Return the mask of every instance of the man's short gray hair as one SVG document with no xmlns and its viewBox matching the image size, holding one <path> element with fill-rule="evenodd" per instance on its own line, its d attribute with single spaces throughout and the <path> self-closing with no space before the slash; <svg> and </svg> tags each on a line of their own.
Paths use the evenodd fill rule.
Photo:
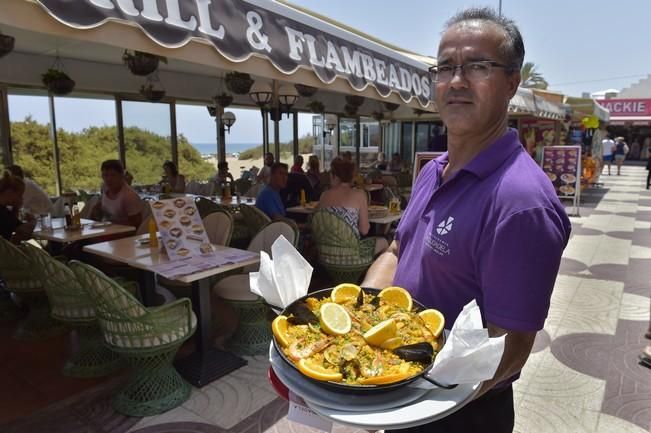
<svg viewBox="0 0 651 433">
<path fill-rule="evenodd" d="M 505 36 L 505 40 L 500 49 L 508 67 L 507 72 L 512 73 L 521 69 L 524 60 L 525 52 L 523 39 L 519 30 L 514 21 L 499 14 L 494 9 L 487 7 L 481 8 L 470 8 L 460 11 L 449 20 L 446 24 L 445 31 L 454 25 L 469 21 L 482 21 L 494 24 L 504 31 Z"/>
</svg>

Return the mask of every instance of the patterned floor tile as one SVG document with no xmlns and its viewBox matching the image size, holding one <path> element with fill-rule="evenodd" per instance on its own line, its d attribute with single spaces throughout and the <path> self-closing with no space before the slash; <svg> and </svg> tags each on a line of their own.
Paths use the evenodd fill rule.
<svg viewBox="0 0 651 433">
<path fill-rule="evenodd" d="M 160 415 L 146 417 L 142 419 L 127 432 L 132 433 L 143 433 L 143 429 L 146 427 L 150 427 L 173 423 L 204 424 L 210 425 L 209 422 L 196 414 L 181 406 Z M 149 429 L 149 431 L 164 431 L 162 430 L 157 430 Z"/>
<path fill-rule="evenodd" d="M 599 416 L 599 412 L 585 409 L 580 409 L 566 405 L 563 400 L 550 398 L 533 397 L 526 395 L 516 411 L 515 425 L 514 432 L 523 433 L 594 433 L 596 428 Z"/>
<path fill-rule="evenodd" d="M 647 297 L 631 293 L 623 293 L 622 301 L 620 308 L 619 319 L 628 320 L 644 321 L 649 319 L 651 315 L 649 298 Z"/>
<path fill-rule="evenodd" d="M 589 264 L 591 265 L 608 264 L 616 264 L 627 265 L 629 261 L 629 255 L 632 241 L 630 240 L 619 239 L 606 236 L 599 239 L 602 241 L 598 246 Z M 634 232 L 632 226 L 630 232 Z"/>
<path fill-rule="evenodd" d="M 611 433 L 615 432 L 620 433 L 648 433 L 650 429 L 644 429 L 634 424 L 613 416 L 601 412 L 595 433 Z"/>
<path fill-rule="evenodd" d="M 200 389 L 194 389 L 189 401 L 182 406 L 213 424 L 226 429 L 230 428 L 270 402 L 277 398 L 276 394 L 252 385 L 245 381 L 229 375 Z"/>
<path fill-rule="evenodd" d="M 589 236 L 577 235 L 572 237 L 572 242 L 569 243 L 563 253 L 563 258 L 569 258 L 586 264 L 590 264 L 595 253 L 601 241 L 600 237 L 596 236 Z"/>
<path fill-rule="evenodd" d="M 630 254 L 630 258 L 637 259 L 651 259 L 651 248 L 649 247 L 642 246 L 636 245 L 632 245 L 631 247 Z"/>
</svg>

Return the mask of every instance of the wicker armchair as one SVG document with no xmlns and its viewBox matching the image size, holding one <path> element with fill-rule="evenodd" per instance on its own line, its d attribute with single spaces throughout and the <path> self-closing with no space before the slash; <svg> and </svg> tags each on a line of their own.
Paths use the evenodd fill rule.
<svg viewBox="0 0 651 433">
<path fill-rule="evenodd" d="M 52 257 L 42 249 L 26 244 L 25 252 L 33 264 L 33 269 L 42 282 L 52 307 L 50 316 L 75 330 L 78 336 L 79 348 L 66 362 L 63 368 L 64 375 L 74 377 L 83 378 L 104 376 L 113 372 L 122 366 L 121 360 L 117 353 L 110 350 L 103 342 L 92 300 L 70 268 L 60 261 Z"/>
<path fill-rule="evenodd" d="M 182 404 L 190 396 L 191 386 L 177 373 L 172 364 L 175 356 L 182 343 L 192 335 L 196 328 L 196 317 L 192 311 L 190 299 L 185 298 L 154 308 L 146 308 L 124 289 L 95 268 L 77 261 L 71 261 L 71 268 L 95 303 L 95 308 L 106 344 L 114 351 L 123 356 L 132 368 L 132 373 L 125 386 L 113 399 L 113 405 L 116 411 L 131 416 L 149 416 L 165 412 Z"/>
<path fill-rule="evenodd" d="M 373 262 L 376 241 L 374 238 L 360 239 L 349 224 L 343 219 L 324 209 L 320 209 L 312 215 L 312 232 L 319 255 L 319 262 L 328 272 L 335 284 L 347 282 L 357 283 Z"/>
<path fill-rule="evenodd" d="M 240 210 L 244 223 L 247 227 L 249 231 L 251 237 L 258 233 L 264 226 L 268 224 L 271 220 L 266 214 L 254 206 L 244 204 L 240 204 Z"/>
<path fill-rule="evenodd" d="M 202 219 L 208 215 L 214 212 L 222 210 L 227 212 L 226 208 L 216 203 L 211 200 L 204 197 L 199 197 L 195 199 L 195 203 L 197 207 L 199 213 Z"/>
<path fill-rule="evenodd" d="M 61 327 L 50 318 L 50 308 L 47 297 L 40 279 L 34 274 L 31 263 L 24 251 L 24 247 L 15 245 L 0 236 L 0 275 L 5 282 L 6 290 L 17 296 L 28 308 L 28 313 L 24 320 L 19 324 L 13 335 L 15 339 L 29 341 L 44 339 L 61 331 Z"/>
</svg>

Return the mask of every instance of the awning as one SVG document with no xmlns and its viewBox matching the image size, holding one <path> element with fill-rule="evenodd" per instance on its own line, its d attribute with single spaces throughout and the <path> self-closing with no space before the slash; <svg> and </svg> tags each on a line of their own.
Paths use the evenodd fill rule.
<svg viewBox="0 0 651 433">
<path fill-rule="evenodd" d="M 511 100 L 509 104 L 509 113 L 519 113 L 535 115 L 537 111 L 533 93 L 530 89 L 518 88 L 516 93 Z"/>
<path fill-rule="evenodd" d="M 595 100 L 591 98 L 582 98 L 566 96 L 564 102 L 566 104 L 573 110 L 573 118 L 576 120 L 580 120 L 584 117 L 593 115 L 597 117 L 599 120 L 607 122 L 611 118 L 608 110 L 601 105 Z"/>
<path fill-rule="evenodd" d="M 371 85 L 383 99 L 395 92 L 406 103 L 416 98 L 423 108 L 430 104 L 432 90 L 427 65 L 411 56 L 391 49 L 283 4 L 268 0 L 246 0 L 240 1 L 218 0 L 207 1 L 145 0 L 139 3 L 143 10 L 136 8 L 133 0 L 89 0 L 75 3 L 72 8 L 70 0 L 36 0 L 48 13 L 65 25 L 80 30 L 99 28 L 114 22 L 138 27 L 149 38 L 161 46 L 172 49 L 180 48 L 195 40 L 210 44 L 225 58 L 234 63 L 245 62 L 253 57 L 265 58 L 281 73 L 291 75 L 300 69 L 310 69 L 325 84 L 331 83 L 338 77 L 345 79 L 354 90 L 362 91 Z"/>
<path fill-rule="evenodd" d="M 608 125 L 619 126 L 629 125 L 636 126 L 647 126 L 651 125 L 651 116 L 620 116 L 616 117 L 612 117 Z"/>
</svg>

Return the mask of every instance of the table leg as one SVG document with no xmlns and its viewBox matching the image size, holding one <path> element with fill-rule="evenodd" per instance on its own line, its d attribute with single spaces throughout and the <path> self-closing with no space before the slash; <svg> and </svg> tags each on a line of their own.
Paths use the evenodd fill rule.
<svg viewBox="0 0 651 433">
<path fill-rule="evenodd" d="M 155 274 L 152 272 L 142 271 L 144 272 L 140 272 L 140 293 L 142 301 L 145 306 L 154 306 L 155 299 L 155 295 L 156 281 Z"/>
<path fill-rule="evenodd" d="M 176 362 L 175 365 L 180 374 L 194 386 L 200 388 L 229 373 L 247 364 L 247 361 L 231 353 L 217 349 L 212 342 L 212 328 L 210 298 L 210 284 L 208 279 L 203 279 L 192 283 L 192 306 L 197 318 L 197 328 L 195 333 L 196 349 L 194 353 Z"/>
</svg>

